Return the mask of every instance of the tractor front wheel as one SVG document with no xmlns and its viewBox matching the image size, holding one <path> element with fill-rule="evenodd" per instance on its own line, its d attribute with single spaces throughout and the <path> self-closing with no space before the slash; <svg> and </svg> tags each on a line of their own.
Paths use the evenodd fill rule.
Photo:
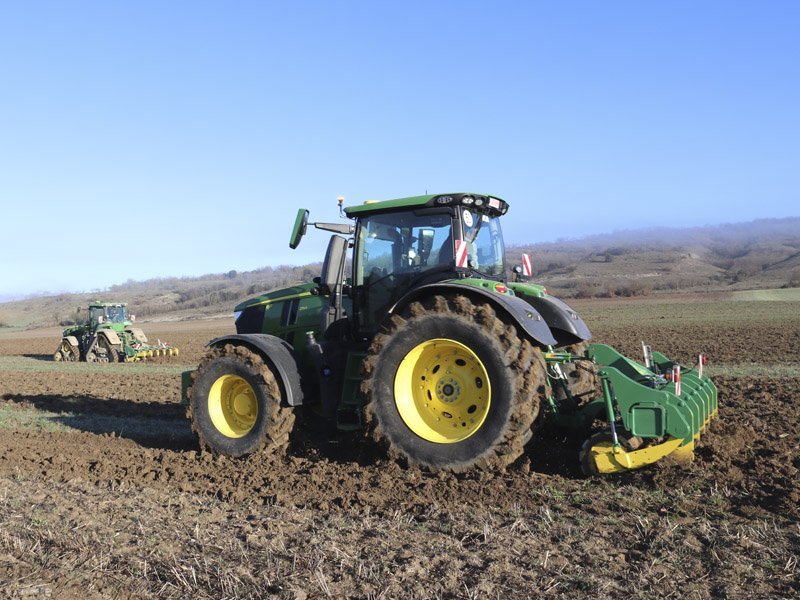
<svg viewBox="0 0 800 600">
<path fill-rule="evenodd" d="M 436 296 L 425 302 L 414 302 L 402 315 L 394 317 L 386 332 L 376 336 L 365 362 L 365 379 L 362 386 L 365 402 L 365 420 L 372 437 L 388 448 L 391 455 L 434 470 L 443 469 L 459 472 L 478 466 L 484 468 L 503 468 L 521 455 L 530 433 L 546 383 L 544 362 L 540 350 L 518 335 L 514 326 L 503 322 L 489 304 L 473 304 L 468 298 Z"/>
<path fill-rule="evenodd" d="M 291 407 L 281 405 L 281 392 L 273 372 L 261 356 L 245 347 L 228 344 L 223 347 L 212 348 L 194 375 L 194 383 L 188 392 L 190 403 L 188 415 L 192 423 L 192 429 L 198 436 L 201 447 L 216 453 L 234 457 L 250 454 L 262 449 L 270 451 L 286 448 L 295 417 Z"/>
</svg>

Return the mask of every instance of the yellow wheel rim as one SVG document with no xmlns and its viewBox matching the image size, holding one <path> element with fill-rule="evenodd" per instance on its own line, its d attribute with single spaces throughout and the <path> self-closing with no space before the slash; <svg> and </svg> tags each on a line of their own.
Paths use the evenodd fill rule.
<svg viewBox="0 0 800 600">
<path fill-rule="evenodd" d="M 255 424 L 258 414 L 258 403 L 254 390 L 247 381 L 237 375 L 222 375 L 211 387 L 208 404 L 211 419 L 215 427 L 223 434 L 229 437 L 238 438 L 247 434 Z"/>
<path fill-rule="evenodd" d="M 398 367 L 394 384 L 395 402 L 402 419 L 415 434 L 426 440 L 437 443 L 452 443 L 459 442 L 471 436 L 482 426 L 490 409 L 491 385 L 486 369 L 475 353 L 466 346 L 458 342 L 445 339 L 435 339 L 421 343 L 408 353 Z"/>
</svg>

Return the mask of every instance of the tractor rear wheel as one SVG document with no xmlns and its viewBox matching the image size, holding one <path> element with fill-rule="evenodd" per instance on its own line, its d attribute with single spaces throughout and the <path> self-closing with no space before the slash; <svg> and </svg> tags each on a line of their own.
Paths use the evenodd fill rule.
<svg viewBox="0 0 800 600">
<path fill-rule="evenodd" d="M 283 449 L 288 445 L 290 432 L 294 424 L 295 416 L 291 408 L 281 404 L 281 392 L 272 370 L 260 355 L 245 347 L 226 344 L 225 346 L 212 348 L 194 374 L 194 382 L 188 393 L 190 401 L 188 415 L 192 423 L 192 429 L 198 436 L 201 447 L 216 453 L 234 457 L 250 454 L 261 450 L 272 451 Z"/>
<path fill-rule="evenodd" d="M 365 379 L 362 384 L 367 429 L 374 440 L 388 447 L 390 455 L 433 470 L 443 469 L 461 472 L 476 466 L 487 469 L 502 469 L 518 458 L 531 435 L 531 426 L 538 413 L 540 398 L 545 393 L 546 369 L 540 350 L 518 335 L 515 327 L 502 321 L 489 304 L 474 304 L 464 296 L 436 296 L 426 301 L 412 303 L 402 315 L 394 315 L 385 333 L 376 336 L 365 361 Z"/>
<path fill-rule="evenodd" d="M 602 388 L 595 364 L 589 361 L 576 361 L 571 363 L 564 364 L 559 367 L 567 380 L 567 384 L 574 403 L 572 408 L 576 408 L 597 397 L 602 395 Z M 589 341 L 583 341 L 567 347 L 565 350 L 574 356 L 584 356 L 589 346 Z M 562 384 L 556 380 L 553 390 L 556 402 L 561 404 L 569 398 Z"/>
</svg>

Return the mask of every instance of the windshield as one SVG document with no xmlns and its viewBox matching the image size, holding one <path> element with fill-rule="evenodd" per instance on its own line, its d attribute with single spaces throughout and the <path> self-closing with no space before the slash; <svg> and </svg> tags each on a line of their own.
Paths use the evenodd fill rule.
<svg viewBox="0 0 800 600">
<path fill-rule="evenodd" d="M 107 307 L 107 320 L 111 322 L 121 323 L 125 320 L 126 312 L 125 307 Z"/>
<path fill-rule="evenodd" d="M 438 267 L 451 265 L 454 258 L 450 214 L 430 214 L 419 216 L 410 211 L 401 213 L 380 214 L 362 218 L 359 223 L 358 242 L 358 259 L 354 276 L 356 286 L 361 286 L 364 309 L 362 326 L 374 328 L 392 305 L 406 290 L 413 279 L 426 272 Z"/>
<path fill-rule="evenodd" d="M 479 214 L 462 208 L 463 238 L 467 243 L 467 263 L 469 267 L 481 274 L 490 277 L 500 277 L 505 274 L 504 249 L 502 234 L 499 219 L 494 217 Z"/>
</svg>

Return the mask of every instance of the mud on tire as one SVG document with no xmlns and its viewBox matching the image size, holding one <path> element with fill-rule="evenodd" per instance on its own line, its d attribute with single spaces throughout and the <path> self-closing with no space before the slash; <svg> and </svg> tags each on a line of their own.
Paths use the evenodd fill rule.
<svg viewBox="0 0 800 600">
<path fill-rule="evenodd" d="M 531 427 L 538 413 L 540 400 L 546 393 L 547 378 L 541 351 L 528 340 L 519 336 L 514 326 L 503 322 L 488 303 L 474 304 L 464 296 L 435 296 L 423 302 L 412 303 L 401 315 L 395 315 L 384 331 L 376 336 L 365 360 L 365 378 L 362 384 L 365 423 L 370 437 L 388 449 L 390 456 L 434 470 L 442 469 L 461 472 L 476 466 L 486 469 L 503 469 L 521 455 L 531 433 Z"/>
<path fill-rule="evenodd" d="M 576 407 L 584 404 L 588 401 L 602 395 L 602 388 L 596 365 L 588 361 L 578 361 L 561 365 L 561 369 L 567 379 L 570 393 Z M 589 341 L 581 341 L 564 349 L 574 356 L 584 356 L 589 346 Z M 553 387 L 553 391 L 556 402 L 561 403 L 568 399 L 564 386 L 557 382 Z"/>
<path fill-rule="evenodd" d="M 227 344 L 222 347 L 214 347 L 206 355 L 193 375 L 193 385 L 188 389 L 189 406 L 187 414 L 199 439 L 200 446 L 214 453 L 234 457 L 246 455 L 263 450 L 272 452 L 286 449 L 295 419 L 294 410 L 281 404 L 281 391 L 272 370 L 260 355 L 243 346 Z"/>
</svg>

